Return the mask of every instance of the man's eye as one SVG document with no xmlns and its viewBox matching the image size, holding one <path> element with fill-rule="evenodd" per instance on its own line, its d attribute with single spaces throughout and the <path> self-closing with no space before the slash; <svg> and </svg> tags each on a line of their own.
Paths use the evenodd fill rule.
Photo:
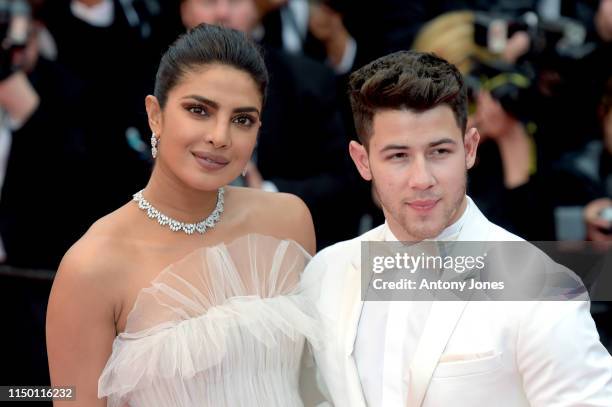
<svg viewBox="0 0 612 407">
<path fill-rule="evenodd" d="M 389 159 L 394 160 L 399 160 L 404 159 L 408 156 L 407 155 L 406 153 L 397 153 L 390 156 Z"/>
<path fill-rule="evenodd" d="M 432 151 L 432 155 L 435 156 L 440 156 L 448 154 L 450 151 L 447 149 L 436 149 Z"/>
<path fill-rule="evenodd" d="M 233 119 L 233 122 L 242 126 L 247 127 L 251 127 L 255 122 L 255 120 L 249 116 L 244 115 L 246 116 L 238 116 Z"/>
</svg>

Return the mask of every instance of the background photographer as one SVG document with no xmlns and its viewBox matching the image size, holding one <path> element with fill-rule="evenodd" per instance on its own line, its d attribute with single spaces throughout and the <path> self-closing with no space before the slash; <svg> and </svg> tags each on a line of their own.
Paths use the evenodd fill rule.
<svg viewBox="0 0 612 407">
<path fill-rule="evenodd" d="M 521 108 L 521 98 L 528 97 L 530 83 L 528 78 L 512 70 L 504 72 L 501 68 L 487 69 L 482 65 L 473 73 L 480 72 L 480 86 L 473 90 L 474 113 L 471 118 L 482 136 L 477 159 L 469 177 L 468 192 L 489 218 L 529 240 L 555 240 L 554 210 L 549 181 L 552 176 L 549 163 L 544 161 L 540 152 L 542 147 L 534 136 L 534 124 L 530 122 L 528 112 Z"/>
<path fill-rule="evenodd" d="M 525 43 L 522 49 L 506 60 L 524 71 L 531 72 L 530 78 L 535 91 L 522 102 L 530 106 L 533 121 L 537 126 L 537 137 L 546 143 L 546 150 L 541 152 L 552 162 L 559 160 L 563 154 L 580 149 L 597 134 L 598 124 L 596 113 L 604 82 L 612 69 L 610 41 L 612 37 L 612 8 L 610 0 L 592 1 L 588 0 L 556 2 L 542 0 L 518 2 L 499 1 L 486 5 L 478 5 L 475 20 L 475 43 L 504 58 L 508 48 L 512 48 L 514 38 L 521 37 Z"/>
</svg>

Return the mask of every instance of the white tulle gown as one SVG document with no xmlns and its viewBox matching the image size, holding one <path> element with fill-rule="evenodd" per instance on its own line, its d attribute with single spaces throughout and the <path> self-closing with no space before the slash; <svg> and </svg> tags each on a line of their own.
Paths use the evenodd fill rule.
<svg viewBox="0 0 612 407">
<path fill-rule="evenodd" d="M 310 257 L 296 242 L 250 233 L 230 243 L 199 249 L 163 270 L 147 288 L 142 289 L 128 318 L 125 331 L 117 336 L 113 344 L 112 353 L 99 379 L 98 397 L 108 397 L 108 406 L 156 407 L 161 406 L 176 407 L 303 406 L 298 384 L 305 340 L 315 347 L 321 344 L 315 308 L 302 293 L 300 275 Z"/>
</svg>

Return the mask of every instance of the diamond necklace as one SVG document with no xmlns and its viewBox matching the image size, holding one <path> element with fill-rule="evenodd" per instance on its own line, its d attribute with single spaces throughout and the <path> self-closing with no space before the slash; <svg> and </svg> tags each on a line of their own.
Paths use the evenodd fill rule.
<svg viewBox="0 0 612 407">
<path fill-rule="evenodd" d="M 161 226 L 167 226 L 173 231 L 182 231 L 187 234 L 190 235 L 196 231 L 201 234 L 203 234 L 208 230 L 214 228 L 219 221 L 220 217 L 224 210 L 224 188 L 218 188 L 217 201 L 216 206 L 212 213 L 205 219 L 197 223 L 185 223 L 176 220 L 163 214 L 147 201 L 142 194 L 143 190 L 140 191 L 133 195 L 133 200 L 137 202 L 140 209 L 144 210 L 149 218 L 156 219 Z"/>
</svg>

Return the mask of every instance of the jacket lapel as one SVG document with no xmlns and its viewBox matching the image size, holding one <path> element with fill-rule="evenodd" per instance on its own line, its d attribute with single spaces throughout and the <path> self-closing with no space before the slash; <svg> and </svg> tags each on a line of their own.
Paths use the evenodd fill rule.
<svg viewBox="0 0 612 407">
<path fill-rule="evenodd" d="M 347 356 L 353 353 L 356 336 L 363 304 L 361 297 L 361 284 L 362 280 L 361 263 L 361 246 L 362 242 L 375 241 L 383 241 L 386 228 L 386 223 L 361 236 L 357 245 L 353 248 L 354 250 L 350 255 L 350 259 L 345 277 L 345 284 L 343 304 L 343 315 L 346 315 L 346 324 L 343 330 L 346 339 L 345 346 L 345 353 Z"/>
<path fill-rule="evenodd" d="M 344 338 L 342 359 L 345 365 L 345 369 L 348 393 L 347 396 L 351 401 L 350 406 L 365 406 L 365 402 L 358 372 L 353 355 L 355 341 L 363 304 L 361 296 L 361 243 L 369 241 L 380 241 L 384 240 L 384 232 L 387 225 L 381 225 L 360 237 L 353 248 L 345 275 L 344 288 L 344 293 L 342 303 L 342 312 L 344 325 L 340 331 L 344 333 Z"/>
</svg>

